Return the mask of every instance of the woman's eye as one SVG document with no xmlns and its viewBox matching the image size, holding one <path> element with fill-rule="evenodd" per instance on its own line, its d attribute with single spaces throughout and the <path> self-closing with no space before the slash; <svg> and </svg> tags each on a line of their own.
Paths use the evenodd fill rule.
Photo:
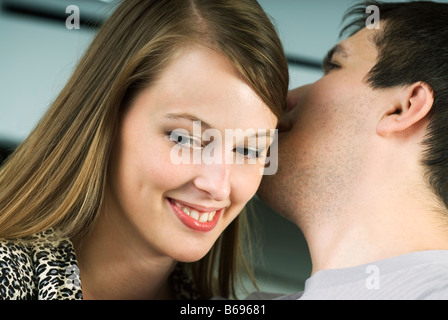
<svg viewBox="0 0 448 320">
<path fill-rule="evenodd" d="M 169 135 L 170 141 L 171 141 L 183 147 L 194 148 L 202 148 L 201 141 L 196 138 L 191 136 L 187 133 L 183 133 L 174 131 L 170 132 L 166 134 Z"/>
<path fill-rule="evenodd" d="M 259 150 L 243 147 L 237 147 L 233 150 L 246 158 L 251 159 L 261 158 L 262 155 L 260 151 Z"/>
</svg>

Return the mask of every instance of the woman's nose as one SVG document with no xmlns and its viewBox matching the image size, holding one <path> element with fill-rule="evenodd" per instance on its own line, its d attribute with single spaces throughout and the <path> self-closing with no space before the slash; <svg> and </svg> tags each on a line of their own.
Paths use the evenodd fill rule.
<svg viewBox="0 0 448 320">
<path fill-rule="evenodd" d="M 218 164 L 212 163 L 214 164 L 202 164 L 200 174 L 194 179 L 194 183 L 197 188 L 207 193 L 210 198 L 215 201 L 223 201 L 227 200 L 230 196 L 231 185 L 230 184 L 231 168 L 231 164 L 224 163 Z"/>
</svg>

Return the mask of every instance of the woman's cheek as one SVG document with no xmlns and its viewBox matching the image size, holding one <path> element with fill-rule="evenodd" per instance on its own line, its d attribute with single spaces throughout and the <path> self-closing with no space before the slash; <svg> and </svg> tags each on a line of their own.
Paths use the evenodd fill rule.
<svg viewBox="0 0 448 320">
<path fill-rule="evenodd" d="M 233 177 L 232 186 L 233 186 L 231 195 L 232 203 L 239 204 L 242 208 L 255 194 L 258 189 L 260 183 L 262 178 L 262 171 L 263 167 L 258 165 L 234 165 L 238 168 L 232 172 Z"/>
</svg>

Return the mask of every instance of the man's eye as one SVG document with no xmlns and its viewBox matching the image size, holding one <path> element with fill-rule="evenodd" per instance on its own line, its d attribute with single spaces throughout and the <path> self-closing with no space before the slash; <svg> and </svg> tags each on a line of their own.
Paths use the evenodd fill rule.
<svg viewBox="0 0 448 320">
<path fill-rule="evenodd" d="M 201 141 L 196 138 L 189 135 L 189 134 L 174 131 L 166 133 L 169 135 L 170 142 L 171 141 L 183 147 L 194 148 L 202 148 L 202 146 Z"/>
<path fill-rule="evenodd" d="M 323 70 L 325 74 L 327 74 L 333 70 L 342 68 L 337 64 L 333 62 L 329 61 L 327 63 L 326 61 L 323 67 Z"/>
</svg>

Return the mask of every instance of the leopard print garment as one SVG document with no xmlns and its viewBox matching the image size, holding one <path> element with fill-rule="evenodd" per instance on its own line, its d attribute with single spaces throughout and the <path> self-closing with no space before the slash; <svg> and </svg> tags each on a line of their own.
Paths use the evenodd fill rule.
<svg viewBox="0 0 448 320">
<path fill-rule="evenodd" d="M 82 294 L 78 268 L 72 244 L 69 239 L 58 236 L 58 233 L 50 229 L 24 240 L 8 241 L 0 241 L 0 298 L 3 299 L 82 299 Z"/>
<path fill-rule="evenodd" d="M 42 300 L 59 299 L 82 300 L 81 280 L 72 242 L 67 238 L 61 237 L 57 231 L 51 229 L 24 240 L 11 241 L 0 240 L 0 300 L 9 299 L 37 299 Z M 180 263 L 173 273 L 173 280 L 177 299 L 199 299 L 200 297 L 191 278 L 184 272 Z"/>
</svg>

